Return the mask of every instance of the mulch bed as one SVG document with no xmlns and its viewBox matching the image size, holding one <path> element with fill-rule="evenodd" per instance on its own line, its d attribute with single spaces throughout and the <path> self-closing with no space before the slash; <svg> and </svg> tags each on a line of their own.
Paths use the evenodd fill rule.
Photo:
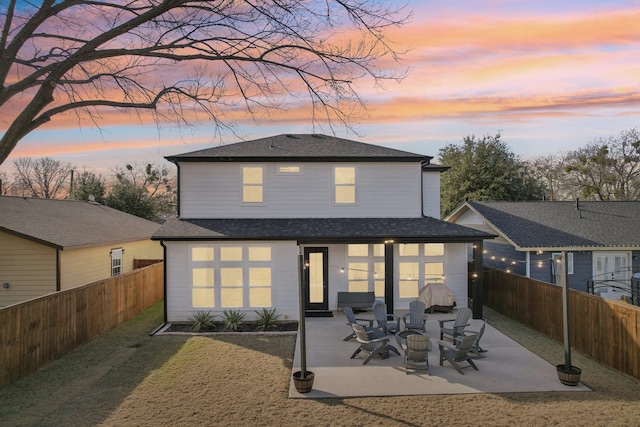
<svg viewBox="0 0 640 427">
<path fill-rule="evenodd" d="M 253 322 L 246 322 L 244 329 L 237 331 L 227 331 L 223 322 L 216 322 L 216 328 L 213 330 L 204 330 L 199 332 L 233 333 L 244 332 L 294 332 L 298 330 L 298 322 L 280 322 L 276 329 L 263 330 L 257 329 L 257 325 Z M 191 323 L 172 323 L 165 332 L 193 332 L 192 325 Z"/>
</svg>

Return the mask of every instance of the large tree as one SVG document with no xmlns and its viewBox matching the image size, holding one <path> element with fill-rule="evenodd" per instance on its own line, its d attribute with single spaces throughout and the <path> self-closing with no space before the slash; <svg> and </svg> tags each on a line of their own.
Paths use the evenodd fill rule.
<svg viewBox="0 0 640 427">
<path fill-rule="evenodd" d="M 124 169 L 119 167 L 115 170 L 115 181 L 104 201 L 106 205 L 125 212 L 151 220 L 156 220 L 160 216 L 166 216 L 175 209 L 175 190 L 173 186 L 174 180 L 167 166 L 160 167 L 152 163 L 141 165 L 134 163 L 126 165 Z"/>
<path fill-rule="evenodd" d="M 565 180 L 567 184 L 573 187 L 576 195 L 586 199 L 606 201 L 607 200 L 640 200 L 640 135 L 635 128 L 622 132 L 617 136 L 613 136 L 596 140 L 584 147 L 566 154 L 564 162 Z"/>
<path fill-rule="evenodd" d="M 70 199 L 88 201 L 94 201 L 101 204 L 104 204 L 106 190 L 104 178 L 92 171 L 85 169 L 76 176 L 73 183 L 69 197 Z"/>
<path fill-rule="evenodd" d="M 371 78 L 377 83 L 382 79 L 400 77 L 381 68 L 382 58 L 396 60 L 398 53 L 387 41 L 385 33 L 389 27 L 402 24 L 407 18 L 398 7 L 385 5 L 379 0 L 235 0 L 198 1 L 194 0 L 43 0 L 36 2 L 0 1 L 0 123 L 8 123 L 0 140 L 0 164 L 5 160 L 21 138 L 59 114 L 70 112 L 98 123 L 103 115 L 119 110 L 151 111 L 156 120 L 190 123 L 204 117 L 211 123 L 213 133 L 232 125 L 237 113 L 282 110 L 283 102 L 305 94 L 310 101 L 313 123 L 348 123 L 364 104 L 353 86 L 356 79 Z"/>
<path fill-rule="evenodd" d="M 533 173 L 529 164 L 518 157 L 500 140 L 501 134 L 494 135 L 487 135 L 477 139 L 475 135 L 466 136 L 461 144 L 450 144 L 439 150 L 439 163 L 450 168 L 447 172 L 443 173 L 441 183 L 441 216 L 445 217 L 466 200 L 480 201 L 487 200 L 538 200 L 544 197 L 544 185 Z"/>
<path fill-rule="evenodd" d="M 45 198 L 67 198 L 70 188 L 70 176 L 74 167 L 69 163 L 66 163 L 47 157 L 41 158 L 19 158 L 14 161 L 14 181 L 11 191 L 14 195 L 26 197 Z"/>
</svg>

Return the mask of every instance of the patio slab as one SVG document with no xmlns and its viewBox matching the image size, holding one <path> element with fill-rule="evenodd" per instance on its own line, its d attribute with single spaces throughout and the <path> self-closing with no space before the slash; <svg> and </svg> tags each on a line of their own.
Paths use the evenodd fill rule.
<svg viewBox="0 0 640 427">
<path fill-rule="evenodd" d="M 439 354 L 437 342 L 439 338 L 439 319 L 455 318 L 455 314 L 441 313 L 429 314 L 426 326 L 433 348 L 429 355 L 430 375 L 419 371 L 405 372 L 402 356 L 391 353 L 388 359 L 374 358 L 366 365 L 362 364 L 365 354 L 361 353 L 354 359 L 349 358 L 358 347 L 357 341 L 342 341 L 350 331 L 343 312 L 334 312 L 334 318 L 306 318 L 307 369 L 315 374 L 313 389 L 308 393 L 298 393 L 291 381 L 289 393 L 289 398 L 331 398 L 443 394 L 502 393 L 525 392 L 568 392 L 591 391 L 581 383 L 576 386 L 565 386 L 557 378 L 556 367 L 523 347 L 488 324 L 481 342 L 482 347 L 488 350 L 485 358 L 474 360 L 480 371 L 464 368 L 464 375 L 459 374 L 446 360 L 443 366 L 439 366 Z M 294 372 L 300 370 L 300 336 L 298 333 L 293 368 Z M 483 322 L 475 318 L 468 329 L 477 330 Z M 358 317 L 373 318 L 373 312 L 359 313 Z M 390 342 L 402 352 L 393 337 Z"/>
</svg>

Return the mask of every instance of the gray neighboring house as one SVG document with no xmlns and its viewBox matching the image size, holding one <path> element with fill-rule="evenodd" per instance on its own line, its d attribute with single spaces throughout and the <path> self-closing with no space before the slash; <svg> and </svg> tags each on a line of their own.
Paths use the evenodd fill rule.
<svg viewBox="0 0 640 427">
<path fill-rule="evenodd" d="M 134 259 L 162 259 L 163 251 L 159 243 L 151 240 L 151 236 L 161 225 L 97 203 L 80 201 L 0 196 L 0 307 L 11 305 L 54 292 L 80 286 L 131 271 L 134 267 Z"/>
<path fill-rule="evenodd" d="M 499 238 L 485 243 L 484 265 L 547 282 L 554 282 L 553 256 L 563 251 L 568 252 L 569 285 L 573 289 L 598 294 L 604 297 L 617 300 L 629 296 L 632 286 L 637 287 L 636 279 L 632 282 L 632 276 L 640 270 L 640 201 L 576 201 L 479 202 L 466 202 L 445 219 L 450 222 L 497 234 Z"/>
<path fill-rule="evenodd" d="M 443 282 L 453 291 L 458 307 L 467 307 L 469 283 L 466 246 L 496 236 L 440 220 L 440 173 L 447 168 L 429 163 L 432 157 L 324 135 L 282 135 L 235 143 L 167 157 L 178 169 L 178 218 L 167 221 L 152 238 L 161 241 L 165 249 L 166 321 L 186 321 L 198 310 L 221 314 L 228 309 L 239 310 L 255 318 L 255 310 L 274 308 L 286 319 L 299 319 L 299 277 L 303 277 L 306 315 L 329 315 L 339 309 L 338 296 L 344 292 L 373 292 L 377 298 L 384 299 L 389 310 L 406 309 L 427 282 Z"/>
</svg>

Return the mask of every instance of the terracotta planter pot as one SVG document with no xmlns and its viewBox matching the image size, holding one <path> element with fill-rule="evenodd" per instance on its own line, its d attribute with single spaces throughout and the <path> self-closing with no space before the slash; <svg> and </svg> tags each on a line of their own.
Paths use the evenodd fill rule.
<svg viewBox="0 0 640 427">
<path fill-rule="evenodd" d="M 567 370 L 566 365 L 562 364 L 557 366 L 557 371 L 558 377 L 562 384 L 570 386 L 575 386 L 579 383 L 581 374 L 581 369 L 574 366 L 570 366 Z"/>
<path fill-rule="evenodd" d="M 302 379 L 302 371 L 297 371 L 293 373 L 293 377 L 294 385 L 296 389 L 299 393 L 306 393 L 311 391 L 313 385 L 314 379 L 314 373 L 310 371 L 306 371 L 306 377 Z"/>
</svg>

